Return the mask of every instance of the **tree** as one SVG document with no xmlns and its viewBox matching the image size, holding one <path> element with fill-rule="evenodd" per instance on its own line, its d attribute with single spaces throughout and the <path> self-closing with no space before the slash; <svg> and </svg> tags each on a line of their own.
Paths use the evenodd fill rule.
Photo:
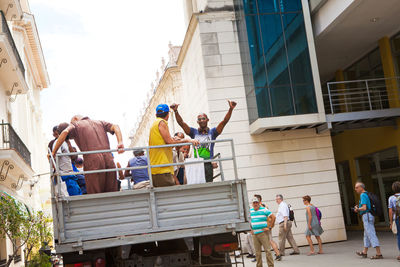
<svg viewBox="0 0 400 267">
<path fill-rule="evenodd" d="M 38 211 L 31 214 L 32 220 L 31 220 L 33 224 L 31 234 L 26 243 L 25 250 L 25 262 L 27 262 L 30 257 L 32 252 L 36 252 L 39 253 L 39 249 L 44 243 L 49 244 L 52 239 L 52 235 L 50 227 L 52 220 L 41 211 Z"/>
<path fill-rule="evenodd" d="M 18 251 L 26 245 L 28 254 L 24 259 L 28 259 L 29 255 L 35 248 L 39 249 L 41 245 L 41 241 L 51 239 L 51 234 L 48 227 L 50 219 L 41 212 L 31 212 L 26 208 L 27 207 L 7 194 L 0 194 L 0 237 L 4 238 L 6 237 L 13 243 L 13 249 L 6 263 L 6 267 L 10 266 L 18 254 Z M 41 237 L 42 233 L 44 237 Z"/>
</svg>

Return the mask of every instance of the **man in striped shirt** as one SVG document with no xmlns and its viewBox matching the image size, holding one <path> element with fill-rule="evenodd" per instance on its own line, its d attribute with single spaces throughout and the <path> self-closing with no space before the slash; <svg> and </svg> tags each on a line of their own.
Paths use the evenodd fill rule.
<svg viewBox="0 0 400 267">
<path fill-rule="evenodd" d="M 275 221 L 276 217 L 266 208 L 261 206 L 261 204 L 257 198 L 252 198 L 252 204 L 253 208 L 250 209 L 251 223 L 253 238 L 254 245 L 256 252 L 257 267 L 262 267 L 262 248 L 263 246 L 266 256 L 268 267 L 273 267 L 274 265 L 273 256 L 272 258 L 269 232 L 273 228 Z"/>
</svg>

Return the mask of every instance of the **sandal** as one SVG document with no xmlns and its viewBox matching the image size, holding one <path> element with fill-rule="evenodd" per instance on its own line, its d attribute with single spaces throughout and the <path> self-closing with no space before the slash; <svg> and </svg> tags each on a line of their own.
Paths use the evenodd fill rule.
<svg viewBox="0 0 400 267">
<path fill-rule="evenodd" d="M 363 258 L 367 258 L 367 254 L 362 252 L 356 252 L 356 255 L 361 256 Z"/>
<path fill-rule="evenodd" d="M 383 256 L 381 255 L 376 255 L 374 256 L 373 256 L 369 259 L 373 260 L 378 259 L 383 259 Z"/>
</svg>

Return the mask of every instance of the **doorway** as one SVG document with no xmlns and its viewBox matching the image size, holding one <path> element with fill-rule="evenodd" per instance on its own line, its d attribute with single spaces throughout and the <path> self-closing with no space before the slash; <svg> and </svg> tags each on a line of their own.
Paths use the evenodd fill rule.
<svg viewBox="0 0 400 267">
<path fill-rule="evenodd" d="M 399 180 L 400 174 L 400 166 L 398 152 L 396 146 L 391 148 L 376 152 L 356 158 L 356 168 L 358 179 L 364 183 L 368 191 L 377 195 L 381 200 L 383 208 L 383 212 L 382 216 L 377 217 L 377 225 L 382 226 L 387 226 L 389 223 L 387 199 L 393 194 L 391 189 L 392 183 Z"/>
</svg>

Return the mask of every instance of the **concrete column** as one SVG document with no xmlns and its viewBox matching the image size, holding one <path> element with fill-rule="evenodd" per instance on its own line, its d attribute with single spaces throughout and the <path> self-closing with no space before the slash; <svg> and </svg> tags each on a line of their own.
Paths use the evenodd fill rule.
<svg viewBox="0 0 400 267">
<path fill-rule="evenodd" d="M 385 78 L 391 78 L 396 77 L 396 73 L 391 48 L 390 39 L 386 36 L 379 40 L 379 47 L 384 74 Z M 386 88 L 389 100 L 390 108 L 396 108 L 400 107 L 399 93 L 398 90 L 397 83 L 396 79 L 387 79 L 386 82 Z"/>
</svg>

